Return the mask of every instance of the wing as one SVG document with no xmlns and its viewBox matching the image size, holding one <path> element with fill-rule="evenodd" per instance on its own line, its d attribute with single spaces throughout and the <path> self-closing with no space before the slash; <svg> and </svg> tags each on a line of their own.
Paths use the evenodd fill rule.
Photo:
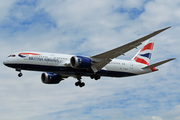
<svg viewBox="0 0 180 120">
<path fill-rule="evenodd" d="M 171 28 L 169 27 L 162 29 L 154 32 L 141 38 L 136 40 L 124 45 L 111 50 L 94 56 L 91 56 L 92 61 L 94 62 L 92 66 L 91 67 L 94 73 L 95 73 L 100 70 L 111 61 L 113 61 L 111 60 L 121 55 L 125 55 L 123 54 L 133 49 L 134 48 L 138 48 L 136 47 L 142 44 L 142 42 L 143 42 L 152 37 L 166 30 L 167 29 Z"/>
</svg>

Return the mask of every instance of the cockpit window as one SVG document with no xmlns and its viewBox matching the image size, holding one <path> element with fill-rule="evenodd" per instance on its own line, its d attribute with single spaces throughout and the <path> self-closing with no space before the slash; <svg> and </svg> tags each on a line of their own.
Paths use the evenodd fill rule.
<svg viewBox="0 0 180 120">
<path fill-rule="evenodd" d="M 15 55 L 10 55 L 7 57 L 15 57 Z"/>
</svg>

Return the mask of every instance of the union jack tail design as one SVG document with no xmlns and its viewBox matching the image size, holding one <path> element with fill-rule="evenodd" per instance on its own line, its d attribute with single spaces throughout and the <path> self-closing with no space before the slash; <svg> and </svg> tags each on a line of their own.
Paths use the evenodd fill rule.
<svg viewBox="0 0 180 120">
<path fill-rule="evenodd" d="M 147 65 L 149 65 L 149 64 L 151 57 L 154 45 L 154 40 L 148 40 L 142 49 L 140 50 L 139 51 L 132 59 L 133 60 L 140 63 Z"/>
</svg>

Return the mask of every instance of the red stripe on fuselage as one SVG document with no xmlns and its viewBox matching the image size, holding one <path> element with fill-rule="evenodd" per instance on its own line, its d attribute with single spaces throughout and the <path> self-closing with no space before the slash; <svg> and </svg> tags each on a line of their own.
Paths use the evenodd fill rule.
<svg viewBox="0 0 180 120">
<path fill-rule="evenodd" d="M 136 57 L 133 59 L 137 62 L 148 65 L 150 64 L 143 59 Z"/>
<path fill-rule="evenodd" d="M 148 49 L 149 50 L 153 50 L 154 43 L 150 43 L 146 45 L 141 49 L 140 53 L 141 52 Z"/>
<path fill-rule="evenodd" d="M 39 55 L 41 54 L 33 53 L 19 53 L 19 55 Z"/>
</svg>

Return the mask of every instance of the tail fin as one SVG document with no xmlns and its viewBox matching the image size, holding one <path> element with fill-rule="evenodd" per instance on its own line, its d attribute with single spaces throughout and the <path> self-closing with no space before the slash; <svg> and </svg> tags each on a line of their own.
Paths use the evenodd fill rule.
<svg viewBox="0 0 180 120">
<path fill-rule="evenodd" d="M 154 40 L 151 39 L 147 41 L 142 49 L 140 50 L 139 51 L 131 60 L 133 60 L 140 63 L 147 65 L 149 65 L 149 64 L 151 57 L 154 45 Z"/>
</svg>

